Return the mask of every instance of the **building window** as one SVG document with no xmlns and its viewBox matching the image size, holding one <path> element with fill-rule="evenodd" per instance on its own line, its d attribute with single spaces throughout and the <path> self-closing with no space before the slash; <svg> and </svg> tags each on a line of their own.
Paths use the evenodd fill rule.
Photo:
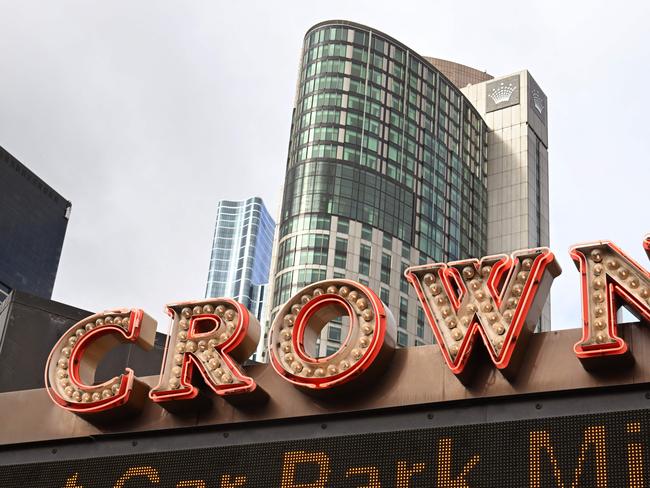
<svg viewBox="0 0 650 488">
<path fill-rule="evenodd" d="M 349 220 L 341 217 L 338 218 L 337 228 L 337 232 L 343 233 L 345 234 L 349 234 Z"/>
<path fill-rule="evenodd" d="M 391 264 L 391 256 L 388 254 L 382 253 L 381 270 L 381 281 L 386 284 L 390 284 Z"/>
<path fill-rule="evenodd" d="M 370 246 L 363 244 L 360 245 L 359 268 L 359 273 L 363 275 L 370 276 L 370 266 L 371 250 Z"/>
<path fill-rule="evenodd" d="M 406 294 L 408 294 L 409 286 L 409 284 L 405 276 L 405 272 L 408 267 L 408 263 L 402 262 L 401 265 L 400 286 L 400 291 Z"/>
<path fill-rule="evenodd" d="M 334 266 L 336 267 L 346 269 L 347 253 L 347 239 L 341 238 L 336 238 L 335 251 Z"/>
<path fill-rule="evenodd" d="M 372 241 L 372 227 L 369 226 L 365 224 L 362 224 L 362 228 L 361 235 L 362 239 L 369 240 L 367 241 Z"/>
<path fill-rule="evenodd" d="M 388 250 L 392 250 L 392 240 L 393 240 L 391 236 L 385 233 L 384 232 L 383 239 L 383 247 Z"/>
<path fill-rule="evenodd" d="M 328 328 L 328 340 L 335 342 L 340 342 L 341 338 L 341 330 L 339 327 L 335 327 L 331 325 Z"/>
<path fill-rule="evenodd" d="M 389 301 L 390 293 L 388 289 L 382 287 L 380 290 L 380 298 L 383 303 L 387 306 L 389 305 Z"/>
<path fill-rule="evenodd" d="M 408 344 L 408 337 L 407 333 L 403 332 L 401 330 L 397 332 L 397 344 L 401 347 L 406 347 Z"/>
<path fill-rule="evenodd" d="M 338 348 L 333 346 L 327 346 L 326 349 L 326 356 L 330 356 L 334 354 L 338 351 Z"/>
</svg>

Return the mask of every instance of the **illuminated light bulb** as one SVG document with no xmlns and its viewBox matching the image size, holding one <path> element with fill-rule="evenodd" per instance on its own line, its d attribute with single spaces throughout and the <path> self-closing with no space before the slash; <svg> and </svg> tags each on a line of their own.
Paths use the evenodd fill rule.
<svg viewBox="0 0 650 488">
<path fill-rule="evenodd" d="M 441 284 L 435 283 L 429 286 L 429 288 L 431 293 L 435 296 L 440 294 L 442 290 Z"/>
<path fill-rule="evenodd" d="M 604 288 L 605 284 L 604 280 L 599 278 L 593 281 L 593 287 L 596 289 L 600 289 Z"/>
<path fill-rule="evenodd" d="M 179 322 L 179 327 L 184 330 L 187 330 L 189 327 L 189 323 L 187 320 L 183 319 L 182 318 Z"/>
<path fill-rule="evenodd" d="M 62 378 L 58 380 L 58 382 L 61 388 L 64 388 L 70 385 L 70 382 L 68 378 L 66 377 L 67 378 Z"/>
<path fill-rule="evenodd" d="M 213 338 L 208 341 L 208 347 L 212 349 L 216 348 L 219 344 L 219 342 L 218 340 Z"/>
<path fill-rule="evenodd" d="M 351 350 L 351 355 L 354 360 L 359 360 L 362 356 L 363 355 L 362 351 L 356 348 L 355 348 Z"/>
<path fill-rule="evenodd" d="M 178 353 L 183 353 L 185 350 L 185 343 L 181 342 L 178 342 L 175 347 L 175 351 Z"/>
<path fill-rule="evenodd" d="M 453 329 L 457 327 L 457 321 L 453 318 L 447 322 L 447 325 L 449 329 Z"/>
<path fill-rule="evenodd" d="M 366 299 L 364 298 L 360 298 L 356 301 L 356 305 L 360 310 L 364 310 L 368 307 L 368 303 Z"/>
<path fill-rule="evenodd" d="M 355 289 L 348 294 L 348 298 L 352 303 L 356 302 L 359 297 L 358 293 Z"/>
<path fill-rule="evenodd" d="M 349 293 L 349 288 L 346 286 L 342 286 L 339 290 L 339 295 L 343 297 L 346 297 Z"/>
<path fill-rule="evenodd" d="M 330 375 L 334 375 L 338 373 L 338 369 L 337 367 L 333 365 L 329 365 L 327 369 L 328 374 Z"/>
<path fill-rule="evenodd" d="M 435 275 L 431 273 L 428 273 L 424 275 L 423 280 L 424 284 L 428 286 L 434 283 L 436 278 L 435 279 Z"/>
<path fill-rule="evenodd" d="M 178 333 L 178 336 L 177 336 L 180 341 L 186 341 L 188 336 L 187 332 L 183 330 Z"/>
<path fill-rule="evenodd" d="M 451 334 L 454 339 L 454 340 L 458 341 L 462 339 L 464 335 L 461 330 L 457 328 L 452 330 L 452 334 Z"/>
<path fill-rule="evenodd" d="M 372 334 L 373 330 L 373 329 L 372 325 L 368 324 L 364 324 L 361 328 L 363 333 L 366 335 L 368 335 Z"/>
<path fill-rule="evenodd" d="M 223 333 L 221 334 L 220 334 L 219 338 L 222 344 L 224 342 L 228 339 L 229 335 L 228 333 Z"/>
<path fill-rule="evenodd" d="M 289 353 L 284 355 L 284 361 L 288 363 L 292 363 L 295 359 L 293 354 Z"/>
<path fill-rule="evenodd" d="M 616 261 L 612 259 L 611 259 L 606 262 L 607 269 L 614 270 L 618 268 L 619 267 L 619 263 Z"/>
<path fill-rule="evenodd" d="M 207 304 L 203 306 L 203 313 L 207 314 L 211 314 L 214 312 L 214 308 L 212 305 L 208 304 Z"/>
<path fill-rule="evenodd" d="M 82 396 L 80 392 L 79 391 L 75 391 L 72 395 L 72 399 L 76 402 L 80 402 L 82 398 Z"/>
<path fill-rule="evenodd" d="M 329 286 L 326 291 L 327 291 L 328 294 L 337 294 L 338 292 L 338 291 L 337 287 L 332 285 L 333 286 Z"/>
<path fill-rule="evenodd" d="M 294 304 L 291 308 L 291 310 L 292 314 L 296 315 L 300 312 L 301 308 L 302 307 L 298 304 Z"/>
<path fill-rule="evenodd" d="M 199 315 L 203 313 L 203 311 L 202 307 L 197 305 L 198 306 L 193 307 L 192 313 L 194 314 L 192 315 Z"/>
<path fill-rule="evenodd" d="M 92 399 L 92 397 L 90 394 L 86 392 L 87 393 L 83 393 L 81 397 L 81 401 L 85 403 L 89 403 Z"/>
<path fill-rule="evenodd" d="M 226 307 L 223 305 L 218 305 L 215 310 L 216 314 L 219 316 L 223 316 L 226 310 Z"/>
<path fill-rule="evenodd" d="M 226 372 L 227 373 L 222 374 L 220 378 L 223 383 L 231 383 L 233 382 L 233 378 L 231 374 Z"/>
<path fill-rule="evenodd" d="M 486 302 L 488 303 L 483 304 L 482 309 L 483 312 L 487 313 L 491 311 L 492 311 L 493 307 L 491 303 L 490 302 Z"/>
<path fill-rule="evenodd" d="M 290 327 L 294 325 L 295 318 L 294 315 L 290 314 L 286 314 L 283 320 L 285 325 Z"/>
<path fill-rule="evenodd" d="M 57 363 L 58 366 L 63 369 L 67 369 L 68 368 L 68 364 L 69 362 L 67 358 L 60 358 Z"/>
<path fill-rule="evenodd" d="M 289 341 L 290 340 L 292 335 L 291 332 L 285 329 L 280 334 L 281 338 L 285 341 Z"/>
<path fill-rule="evenodd" d="M 618 272 L 620 278 L 623 279 L 627 279 L 629 276 L 629 272 L 627 269 L 623 268 L 621 270 L 620 268 L 619 274 Z"/>
<path fill-rule="evenodd" d="M 646 288 L 644 288 L 644 289 L 640 291 L 640 296 L 645 299 L 646 299 L 650 298 L 650 290 Z"/>
<path fill-rule="evenodd" d="M 169 383 L 168 381 L 169 386 L 173 389 L 175 389 L 179 388 L 180 384 L 180 380 L 177 378 L 170 378 Z"/>
<path fill-rule="evenodd" d="M 218 378 L 219 378 L 224 374 L 224 370 L 220 368 L 218 368 L 214 370 L 214 375 Z"/>
<path fill-rule="evenodd" d="M 636 289 L 639 285 L 640 284 L 638 279 L 636 278 L 632 278 L 629 283 L 629 286 L 634 289 Z"/>
<path fill-rule="evenodd" d="M 441 295 L 440 295 L 435 299 L 435 303 L 440 306 L 445 304 L 447 301 L 445 297 Z"/>
<path fill-rule="evenodd" d="M 498 318 L 496 314 L 493 313 L 488 316 L 488 320 L 492 323 L 496 322 Z"/>
<path fill-rule="evenodd" d="M 87 324 L 86 323 L 85 327 L 84 327 L 86 331 L 94 330 L 95 324 L 91 322 Z"/>
<path fill-rule="evenodd" d="M 598 303 L 602 303 L 603 302 L 605 298 L 603 293 L 599 292 L 595 292 L 594 294 L 593 292 L 593 300 Z"/>
<path fill-rule="evenodd" d="M 294 373 L 296 373 L 296 374 L 301 372 L 303 368 L 303 365 L 300 363 L 296 361 L 295 360 L 292 364 L 291 362 L 291 368 Z"/>
<path fill-rule="evenodd" d="M 517 280 L 522 283 L 525 283 L 528 278 L 529 274 L 529 273 L 525 271 L 522 271 L 517 274 Z"/>
<path fill-rule="evenodd" d="M 515 284 L 512 289 L 512 294 L 516 296 L 520 296 L 523 290 L 523 287 L 519 284 Z"/>
<path fill-rule="evenodd" d="M 602 316 L 604 313 L 604 309 L 600 307 L 596 307 L 594 310 L 594 315 L 597 317 Z"/>
<path fill-rule="evenodd" d="M 312 369 L 310 368 L 304 368 L 304 370 L 302 372 L 304 376 L 308 376 L 308 377 L 313 375 L 314 373 Z"/>
<path fill-rule="evenodd" d="M 451 311 L 449 307 L 442 307 L 441 311 L 441 315 L 445 318 L 449 316 L 451 313 Z"/>
<path fill-rule="evenodd" d="M 491 266 L 483 266 L 481 270 L 481 276 L 484 278 L 488 278 L 492 270 Z"/>
<path fill-rule="evenodd" d="M 102 391 L 102 398 L 104 398 L 104 399 L 112 397 L 113 395 L 112 391 L 108 389 L 106 389 Z"/>
<path fill-rule="evenodd" d="M 213 358 L 208 361 L 209 368 L 212 370 L 215 370 L 221 366 L 221 364 L 219 360 L 215 358 Z"/>
<path fill-rule="evenodd" d="M 374 316 L 372 309 L 368 308 L 362 312 L 362 316 L 363 320 L 368 321 L 368 322 L 372 320 Z"/>
<path fill-rule="evenodd" d="M 359 345 L 363 348 L 367 348 L 370 342 L 370 341 L 367 336 L 366 338 L 365 336 L 359 339 Z"/>
<path fill-rule="evenodd" d="M 76 336 L 72 336 L 68 338 L 68 341 L 67 341 L 70 346 L 74 346 L 75 345 L 77 341 L 77 337 Z"/>
<path fill-rule="evenodd" d="M 596 276 L 600 276 L 603 272 L 603 266 L 600 264 L 596 264 L 593 268 L 593 274 Z"/>
<path fill-rule="evenodd" d="M 481 285 L 481 282 L 477 280 L 472 280 L 470 283 L 470 288 L 475 291 L 480 289 Z"/>
<path fill-rule="evenodd" d="M 478 307 L 476 304 L 472 303 L 471 303 L 467 306 L 467 310 L 471 313 L 475 313 L 478 311 Z"/>
<path fill-rule="evenodd" d="M 192 315 L 192 310 L 188 307 L 186 307 L 182 309 L 181 314 L 184 318 L 190 318 Z"/>
<path fill-rule="evenodd" d="M 503 316 L 506 320 L 510 321 L 512 318 L 514 314 L 512 310 L 506 310 L 505 312 L 504 310 Z"/>
<path fill-rule="evenodd" d="M 120 317 L 115 317 L 113 320 L 113 325 L 120 326 L 122 326 L 122 318 Z"/>
<path fill-rule="evenodd" d="M 57 370 L 57 378 L 61 379 L 68 378 L 68 372 L 62 369 L 58 369 L 60 370 Z"/>
<path fill-rule="evenodd" d="M 317 368 L 314 373 L 316 376 L 320 377 L 324 376 L 325 372 L 322 368 Z"/>
<path fill-rule="evenodd" d="M 498 350 L 502 348 L 503 346 L 503 339 L 495 339 L 497 340 L 493 341 L 493 344 L 496 350 Z"/>
<path fill-rule="evenodd" d="M 339 363 L 339 368 L 342 370 L 346 370 L 350 367 L 350 363 L 348 361 L 344 360 Z"/>
<path fill-rule="evenodd" d="M 516 307 L 518 303 L 518 299 L 514 297 L 512 297 L 507 300 L 507 304 L 509 308 L 514 308 Z"/>
<path fill-rule="evenodd" d="M 461 323 L 464 327 L 468 327 L 470 323 L 470 318 L 465 316 L 461 318 Z"/>
<path fill-rule="evenodd" d="M 311 296 L 307 294 L 301 296 L 301 302 L 303 305 L 308 303 L 311 299 Z"/>
<path fill-rule="evenodd" d="M 171 371 L 172 375 L 178 377 L 181 375 L 181 367 L 177 366 L 174 366 Z"/>
<path fill-rule="evenodd" d="M 201 351 L 205 351 L 207 348 L 207 342 L 204 340 L 200 340 L 198 343 L 198 349 Z"/>
<path fill-rule="evenodd" d="M 506 329 L 505 328 L 503 325 L 499 324 L 495 324 L 493 327 L 493 329 L 498 335 L 502 335 L 504 334 Z"/>
<path fill-rule="evenodd" d="M 176 354 L 173 359 L 174 359 L 174 364 L 179 365 L 181 365 L 183 362 L 183 355 L 181 354 Z"/>
<path fill-rule="evenodd" d="M 105 324 L 110 325 L 108 324 L 113 324 L 113 320 L 114 321 L 112 316 L 107 316 L 109 317 L 105 317 L 104 322 Z"/>
<path fill-rule="evenodd" d="M 456 344 L 452 344 L 449 348 L 449 351 L 452 356 L 456 356 L 458 354 L 459 350 L 458 346 Z"/>
<path fill-rule="evenodd" d="M 93 402 L 97 402 L 97 401 L 101 400 L 101 394 L 98 392 L 93 392 L 91 396 Z"/>
<path fill-rule="evenodd" d="M 323 291 L 321 288 L 317 288 L 313 290 L 313 294 L 315 297 L 318 296 L 323 295 L 324 292 Z"/>
<path fill-rule="evenodd" d="M 593 249 L 590 254 L 592 260 L 597 263 L 602 261 L 603 258 L 602 253 L 599 249 Z"/>
<path fill-rule="evenodd" d="M 462 270 L 462 274 L 465 279 L 468 280 L 475 276 L 475 271 L 472 267 L 468 266 Z"/>
<path fill-rule="evenodd" d="M 478 291 L 475 295 L 477 299 L 481 301 L 485 299 L 486 298 L 486 294 L 482 291 Z"/>
<path fill-rule="evenodd" d="M 606 325 L 604 321 L 600 320 L 596 320 L 594 323 L 594 327 L 598 330 L 602 330 L 604 329 Z"/>
<path fill-rule="evenodd" d="M 120 385 L 118 383 L 111 385 L 111 390 L 114 395 L 118 393 L 120 389 Z"/>
<path fill-rule="evenodd" d="M 533 259 L 529 258 L 527 258 L 522 261 L 522 268 L 529 271 L 532 267 L 533 263 Z"/>
<path fill-rule="evenodd" d="M 234 320 L 236 316 L 236 312 L 232 309 L 228 309 L 225 313 L 224 316 L 227 321 L 232 321 Z"/>
<path fill-rule="evenodd" d="M 291 352 L 292 348 L 292 346 L 290 342 L 283 342 L 281 345 L 281 347 L 282 351 L 286 353 Z"/>
<path fill-rule="evenodd" d="M 606 338 L 605 337 L 603 334 L 597 334 L 596 337 L 596 342 L 599 343 L 604 343 Z"/>
<path fill-rule="evenodd" d="M 97 320 L 96 318 L 95 325 L 98 327 L 104 325 L 104 320 L 102 318 L 98 318 Z"/>
</svg>

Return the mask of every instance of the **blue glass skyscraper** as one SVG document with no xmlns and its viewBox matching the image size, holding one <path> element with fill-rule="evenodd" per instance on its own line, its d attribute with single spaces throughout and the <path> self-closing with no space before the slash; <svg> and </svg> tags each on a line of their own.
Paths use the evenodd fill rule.
<svg viewBox="0 0 650 488">
<path fill-rule="evenodd" d="M 247 307 L 261 320 L 262 305 L 266 288 L 262 285 L 268 283 L 275 224 L 261 199 L 256 196 L 243 201 L 234 201 L 222 200 L 217 205 L 217 212 L 211 257 L 206 289 L 206 297 L 232 297 Z"/>
</svg>

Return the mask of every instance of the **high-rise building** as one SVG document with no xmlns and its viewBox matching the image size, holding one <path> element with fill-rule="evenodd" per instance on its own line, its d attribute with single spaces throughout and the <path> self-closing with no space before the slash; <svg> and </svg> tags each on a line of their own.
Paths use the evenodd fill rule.
<svg viewBox="0 0 650 488">
<path fill-rule="evenodd" d="M 231 201 L 223 200 L 217 203 L 217 212 L 209 270 L 206 289 L 206 297 L 232 297 L 244 305 L 261 320 L 266 288 L 264 285 L 268 283 L 275 224 L 261 199 L 253 197 L 243 201 Z"/>
<path fill-rule="evenodd" d="M 345 21 L 329 21 L 315 25 L 305 35 L 293 115 L 281 213 L 272 273 L 271 317 L 286 300 L 306 284 L 328 278 L 347 277 L 371 286 L 392 311 L 398 325 L 398 344 L 403 346 L 423 344 L 433 339 L 413 291 L 404 280 L 403 271 L 411 264 L 457 260 L 548 243 L 548 232 L 527 233 L 535 218 L 547 227 L 547 207 L 547 183 L 533 184 L 537 196 L 512 192 L 505 186 L 524 183 L 490 175 L 503 173 L 507 164 L 520 169 L 520 174 L 531 172 L 528 146 L 519 145 L 505 148 L 515 131 L 502 116 L 502 107 L 515 107 L 513 93 L 504 105 L 500 105 L 512 88 L 484 72 L 448 61 L 423 57 L 395 39 L 368 27 Z M 319 355 L 327 355 L 337 349 L 345 329 L 331 322 L 321 335 Z M 516 121 L 518 130 L 526 130 L 528 98 L 516 94 L 521 103 Z M 534 171 L 540 180 L 546 178 L 546 139 L 543 135 L 543 154 L 531 153 L 540 163 Z M 517 199 L 518 214 L 500 214 L 504 202 Z M 517 83 L 506 78 L 519 91 L 531 86 L 527 78 Z M 527 242 L 500 236 L 529 233 Z M 492 95 L 497 101 L 479 103 L 477 97 Z M 532 198 L 538 206 L 523 205 Z"/>
<path fill-rule="evenodd" d="M 0 303 L 14 289 L 49 299 L 52 294 L 71 208 L 71 203 L 64 198 L 4 149 L 0 146 Z"/>
</svg>

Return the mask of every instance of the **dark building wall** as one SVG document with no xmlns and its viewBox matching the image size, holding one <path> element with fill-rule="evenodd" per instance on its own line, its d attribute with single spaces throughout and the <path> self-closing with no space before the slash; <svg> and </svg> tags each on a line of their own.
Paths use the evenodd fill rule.
<svg viewBox="0 0 650 488">
<path fill-rule="evenodd" d="M 4 149 L 0 147 L 0 289 L 17 289 L 47 298 L 51 297 L 69 216 L 70 202 L 56 192 Z"/>
<path fill-rule="evenodd" d="M 40 388 L 44 387 L 44 370 L 47 359 L 52 348 L 61 335 L 75 323 L 93 313 L 22 292 L 14 291 L 0 306 L 0 392 Z M 131 344 L 124 344 L 110 351 L 101 363 L 96 376 L 96 382 L 104 381 L 122 372 L 127 365 L 135 371 L 137 376 L 145 376 L 158 374 L 161 366 L 165 342 L 167 335 L 158 333 L 153 351 L 145 351 Z"/>
</svg>

